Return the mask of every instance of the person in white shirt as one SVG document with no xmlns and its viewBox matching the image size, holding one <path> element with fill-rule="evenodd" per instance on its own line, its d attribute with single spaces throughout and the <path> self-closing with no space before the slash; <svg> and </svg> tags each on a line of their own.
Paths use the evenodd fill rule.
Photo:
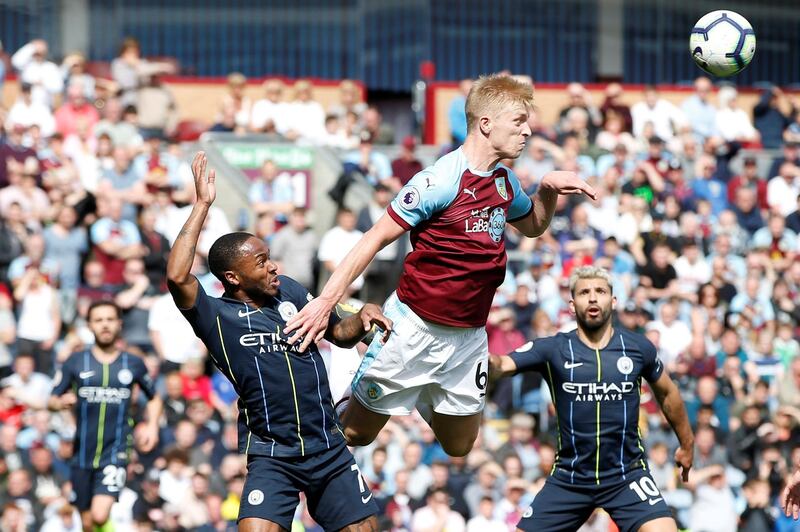
<svg viewBox="0 0 800 532">
<path fill-rule="evenodd" d="M 660 312 L 660 319 L 649 324 L 648 328 L 658 331 L 660 335 L 659 351 L 664 365 L 668 368 L 677 360 L 679 355 L 684 352 L 691 342 L 691 332 L 687 324 L 677 319 L 678 314 L 677 303 L 673 300 L 665 302 L 661 307 Z"/>
<path fill-rule="evenodd" d="M 681 109 L 688 121 L 694 134 L 703 139 L 719 134 L 716 128 L 716 115 L 717 111 L 716 107 L 710 100 L 713 90 L 713 86 L 711 82 L 707 77 L 701 76 L 696 79 L 694 83 L 695 93 L 691 96 L 682 102 Z"/>
<path fill-rule="evenodd" d="M 719 90 L 718 98 L 720 105 L 720 109 L 716 112 L 715 123 L 716 129 L 725 141 L 736 141 L 744 143 L 759 141 L 760 135 L 753 125 L 749 114 L 737 106 L 737 91 L 732 87 L 724 87 Z"/>
<path fill-rule="evenodd" d="M 696 295 L 701 285 L 708 282 L 711 277 L 711 269 L 710 265 L 700 251 L 696 240 L 692 238 L 688 238 L 683 241 L 682 252 L 674 264 L 677 276 L 678 286 L 679 293 L 683 295 Z"/>
<path fill-rule="evenodd" d="M 170 294 L 165 294 L 157 298 L 150 309 L 147 323 L 151 341 L 156 352 L 161 360 L 170 362 L 175 365 L 180 365 L 190 359 L 203 357 L 206 351 L 203 345 L 196 337 L 189 323 L 184 319 L 172 300 Z"/>
<path fill-rule="evenodd" d="M 493 499 L 489 496 L 485 496 L 480 499 L 478 514 L 470 519 L 467 523 L 466 528 L 466 532 L 508 532 L 509 528 L 503 521 L 494 517 L 495 509 L 495 504 Z"/>
<path fill-rule="evenodd" d="M 12 56 L 11 61 L 14 68 L 20 72 L 20 82 L 32 85 L 32 100 L 52 109 L 54 96 L 62 92 L 64 85 L 63 77 L 59 68 L 55 63 L 47 61 L 48 47 L 47 42 L 41 39 L 36 39 L 23 46 Z"/>
<path fill-rule="evenodd" d="M 350 209 L 340 209 L 337 215 L 337 225 L 326 232 L 321 240 L 317 256 L 326 272 L 332 273 L 343 259 L 360 240 L 363 233 L 355 229 L 356 223 L 356 217 Z M 361 289 L 364 283 L 364 278 L 362 274 L 349 286 L 349 294 L 345 295 L 345 300 L 355 292 Z"/>
<path fill-rule="evenodd" d="M 27 129 L 34 125 L 38 126 L 42 137 L 49 138 L 55 131 L 55 122 L 54 117 L 49 107 L 40 102 L 34 101 L 32 95 L 32 85 L 23 82 L 20 86 L 20 92 L 19 96 L 8 112 L 6 123 L 10 125 L 15 124 L 23 125 Z"/>
<path fill-rule="evenodd" d="M 282 97 L 284 86 L 282 81 L 275 79 L 271 79 L 264 82 L 263 87 L 265 98 L 256 101 L 252 107 L 250 123 L 250 129 L 256 132 L 277 133 L 283 135 L 287 132 L 287 125 L 290 118 L 291 111 L 288 104 L 282 101 Z"/>
<path fill-rule="evenodd" d="M 780 214 L 785 217 L 794 212 L 797 208 L 797 198 L 800 193 L 800 168 L 790 162 L 785 162 L 780 167 L 779 175 L 771 178 L 768 183 L 767 188 L 767 202 L 771 210 Z"/>
<path fill-rule="evenodd" d="M 14 373 L 0 381 L 0 386 L 7 389 L 5 393 L 18 403 L 33 409 L 45 408 L 52 388 L 52 381 L 47 375 L 34 371 L 35 359 L 30 353 L 18 353 L 13 365 Z"/>
<path fill-rule="evenodd" d="M 419 531 L 428 530 L 454 532 L 464 532 L 466 528 L 465 522 L 462 516 L 450 508 L 450 496 L 447 491 L 441 488 L 435 488 L 428 495 L 426 505 L 415 511 L 412 517 L 411 530 Z"/>
<path fill-rule="evenodd" d="M 289 115 L 290 119 L 285 136 L 293 140 L 299 138 L 314 142 L 323 137 L 325 133 L 324 127 L 325 119 L 325 113 L 321 104 L 313 99 L 312 86 L 308 80 L 299 80 L 294 84 L 295 100 L 289 106 L 291 111 Z"/>
<path fill-rule="evenodd" d="M 638 138 L 642 136 L 648 122 L 652 124 L 654 135 L 665 140 L 671 140 L 676 132 L 680 130 L 686 123 L 686 119 L 681 110 L 669 101 L 660 98 L 654 86 L 647 86 L 644 91 L 644 100 L 635 104 L 631 110 L 633 122 L 633 135 Z"/>
</svg>

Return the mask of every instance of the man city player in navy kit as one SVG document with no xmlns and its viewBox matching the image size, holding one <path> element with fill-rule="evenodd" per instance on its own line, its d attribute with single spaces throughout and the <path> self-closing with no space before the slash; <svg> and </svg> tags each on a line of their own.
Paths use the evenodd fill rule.
<svg viewBox="0 0 800 532">
<path fill-rule="evenodd" d="M 84 531 L 90 532 L 96 527 L 101 530 L 107 522 L 112 505 L 118 498 L 125 483 L 131 431 L 129 411 L 133 387 L 137 384 L 148 398 L 145 427 L 138 443 L 141 451 L 150 452 L 158 441 L 158 423 L 162 409 L 162 401 L 154 392 L 153 383 L 141 358 L 118 349 L 117 345 L 122 327 L 121 311 L 113 302 L 99 301 L 90 306 L 87 316 L 88 325 L 96 340 L 92 347 L 72 354 L 63 365 L 48 403 L 50 409 L 57 410 L 75 407 L 77 425 L 71 471 L 73 501 L 81 514 Z"/>
<path fill-rule="evenodd" d="M 191 165 L 198 198 L 172 249 L 167 268 L 169 289 L 176 304 L 206 346 L 214 363 L 232 383 L 239 396 L 239 451 L 248 455 L 248 472 L 242 496 L 239 517 L 239 531 L 251 532 L 290 530 L 300 491 L 305 493 L 310 514 L 326 530 L 365 531 L 378 530 L 377 507 L 346 444 L 332 402 L 324 363 L 315 345 L 301 351 L 298 345 L 290 345 L 284 332 L 286 321 L 312 299 L 308 291 L 291 278 L 277 274 L 277 268 L 264 241 L 246 233 L 233 233 L 222 236 L 210 248 L 208 258 L 210 270 L 223 284 L 226 293 L 220 298 L 209 297 L 190 271 L 198 238 L 209 209 L 216 196 L 214 170 L 206 172 L 207 162 L 204 152 L 199 152 Z M 353 347 L 376 325 L 382 328 L 388 338 L 392 324 L 375 305 L 365 305 L 359 312 L 342 319 L 333 313 L 325 336 L 338 346 Z"/>
<path fill-rule="evenodd" d="M 577 330 L 530 342 L 508 356 L 490 357 L 491 374 L 496 377 L 532 370 L 541 372 L 548 381 L 557 415 L 558 451 L 551 475 L 517 526 L 524 531 L 562 532 L 576 531 L 597 507 L 605 508 L 622 532 L 664 532 L 677 530 L 675 522 L 648 470 L 645 452 L 638 429 L 641 378 L 647 380 L 680 442 L 674 457 L 686 482 L 693 459 L 693 436 L 679 391 L 664 369 L 653 345 L 644 336 L 625 330 L 614 330 L 610 317 L 617 301 L 612 294 L 610 275 L 605 270 L 589 266 L 575 269 L 570 279 L 571 299 L 570 306 L 577 319 Z"/>
</svg>

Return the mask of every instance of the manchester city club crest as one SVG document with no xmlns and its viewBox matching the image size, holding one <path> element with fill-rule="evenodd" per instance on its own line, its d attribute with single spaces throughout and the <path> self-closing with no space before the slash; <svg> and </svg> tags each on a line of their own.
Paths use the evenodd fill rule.
<svg viewBox="0 0 800 532">
<path fill-rule="evenodd" d="M 617 367 L 620 372 L 624 375 L 628 375 L 632 373 L 634 364 L 631 358 L 627 356 L 621 356 L 617 361 Z"/>
<path fill-rule="evenodd" d="M 505 177 L 501 176 L 495 178 L 495 183 L 498 194 L 504 199 L 502 200 L 508 200 Z"/>
<path fill-rule="evenodd" d="M 133 379 L 133 375 L 131 371 L 127 369 L 121 369 L 118 374 L 118 378 L 119 382 L 123 385 L 127 385 L 131 383 Z"/>
<path fill-rule="evenodd" d="M 298 312 L 297 307 L 293 303 L 288 301 L 284 301 L 278 305 L 278 311 L 281 317 L 284 321 L 288 321 L 292 317 Z"/>
</svg>

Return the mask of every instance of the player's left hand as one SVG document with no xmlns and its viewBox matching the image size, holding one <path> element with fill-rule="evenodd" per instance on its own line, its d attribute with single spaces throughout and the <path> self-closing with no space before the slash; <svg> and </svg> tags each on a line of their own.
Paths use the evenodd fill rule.
<svg viewBox="0 0 800 532">
<path fill-rule="evenodd" d="M 693 448 L 691 447 L 687 448 L 679 447 L 675 452 L 675 462 L 681 467 L 681 476 L 683 483 L 688 482 L 689 478 L 689 472 L 693 463 Z"/>
<path fill-rule="evenodd" d="M 297 331 L 288 339 L 288 343 L 295 344 L 299 339 L 303 338 L 298 351 L 303 352 L 310 346 L 312 342 L 319 343 L 324 337 L 328 326 L 330 314 L 336 302 L 331 303 L 321 297 L 317 297 L 308 302 L 300 311 L 289 319 L 284 330 L 287 334 L 293 331 Z"/>
<path fill-rule="evenodd" d="M 365 332 L 368 332 L 374 326 L 376 326 L 383 330 L 383 334 L 381 338 L 381 343 L 385 343 L 389 338 L 392 331 L 393 324 L 392 320 L 386 317 L 382 312 L 381 308 L 374 304 L 366 303 L 359 312 L 364 328 Z"/>
<path fill-rule="evenodd" d="M 584 194 L 593 200 L 597 200 L 597 194 L 591 186 L 574 172 L 568 171 L 550 171 L 542 179 L 540 186 L 546 189 L 553 190 L 563 195 L 574 194 Z"/>
<path fill-rule="evenodd" d="M 141 431 L 139 441 L 139 447 L 141 451 L 147 453 L 153 450 L 158 441 L 158 425 L 156 424 L 147 423 Z"/>
<path fill-rule="evenodd" d="M 788 479 L 787 484 L 780 497 L 780 504 L 782 509 L 787 517 L 790 516 L 796 520 L 800 517 L 800 470 L 798 470 Z"/>
</svg>

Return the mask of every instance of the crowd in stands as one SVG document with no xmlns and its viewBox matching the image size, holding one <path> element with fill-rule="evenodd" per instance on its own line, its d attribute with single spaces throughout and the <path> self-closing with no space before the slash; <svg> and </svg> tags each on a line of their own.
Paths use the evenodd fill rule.
<svg viewBox="0 0 800 532">
<path fill-rule="evenodd" d="M 524 239 L 509 225 L 505 233 L 510 265 L 486 326 L 491 354 L 505 354 L 531 340 L 573 328 L 567 279 L 573 267 L 597 263 L 613 273 L 616 325 L 641 332 L 652 341 L 683 394 L 696 435 L 695 467 L 688 483 L 680 483 L 671 457 L 678 443 L 645 385 L 640 429 L 654 478 L 683 528 L 707 532 L 800 530 L 797 524 L 776 514 L 776 496 L 789 472 L 800 463 L 800 102 L 775 88 L 764 91 L 755 109 L 741 109 L 733 87 L 718 88 L 702 77 L 681 106 L 667 102 L 652 87 L 630 108 L 621 102 L 622 85 L 609 83 L 603 102 L 595 102 L 581 84 L 569 84 L 557 123 L 544 123 L 532 111 L 529 145 L 520 160 L 508 161 L 530 194 L 545 173 L 556 168 L 578 172 L 599 191 L 596 203 L 560 196 L 550 230 L 537 240 Z M 236 450 L 236 395 L 228 381 L 211 366 L 204 349 L 165 291 L 165 261 L 194 199 L 188 155 L 174 137 L 179 114 L 169 90 L 160 81 L 175 65 L 142 59 L 136 40 L 126 39 L 111 67 L 112 80 L 89 75 L 83 55 L 71 54 L 59 66 L 48 58 L 47 44 L 39 39 L 14 52 L 10 60 L 21 87 L 16 101 L 0 102 L 0 459 L 0 531 L 79 531 L 81 522 L 69 501 L 69 465 L 75 428 L 69 413 L 49 413 L 44 407 L 55 375 L 68 354 L 92 344 L 85 313 L 93 300 L 112 299 L 124 310 L 123 348 L 143 357 L 166 403 L 160 443 L 152 453 L 132 452 L 126 489 L 111 514 L 117 530 L 234 530 L 246 466 Z M 380 504 L 384 531 L 511 531 L 551 470 L 558 453 L 549 395 L 540 375 L 528 374 L 497 383 L 491 394 L 485 424 L 474 450 L 465 458 L 448 458 L 418 415 L 392 419 L 372 445 L 354 449 L 360 468 Z M 397 190 L 421 169 L 415 137 L 402 138 L 400 155 L 392 161 L 377 146 L 396 143 L 395 133 L 376 108 L 363 103 L 357 84 L 343 80 L 338 103 L 325 110 L 314 98 L 312 84 L 302 80 L 289 87 L 277 79 L 264 82 L 263 99 L 252 101 L 244 94 L 245 76 L 232 74 L 211 131 L 263 133 L 274 139 L 339 147 L 345 171 L 358 171 L 374 189 L 372 201 L 360 213 L 341 208 L 334 226 L 318 239 L 293 201 L 292 182 L 270 161 L 265 161 L 248 194 L 258 235 L 266 239 L 280 268 L 312 291 L 384 212 Z M 409 241 L 404 238 L 382 250 L 348 295 L 356 300 L 382 302 L 395 286 Z M 194 271 L 208 293 L 220 295 L 221 284 L 207 271 L 206 256 L 213 240 L 232 230 L 224 212 L 213 207 L 199 242 Z M 466 80 L 449 112 L 453 150 L 465 137 L 464 99 L 471 83 Z M 337 361 L 359 362 L 324 344 L 339 391 L 347 385 L 350 374 Z M 596 512 L 581 531 L 613 531 L 607 514 Z M 301 503 L 295 530 L 318 530 Z"/>
</svg>

